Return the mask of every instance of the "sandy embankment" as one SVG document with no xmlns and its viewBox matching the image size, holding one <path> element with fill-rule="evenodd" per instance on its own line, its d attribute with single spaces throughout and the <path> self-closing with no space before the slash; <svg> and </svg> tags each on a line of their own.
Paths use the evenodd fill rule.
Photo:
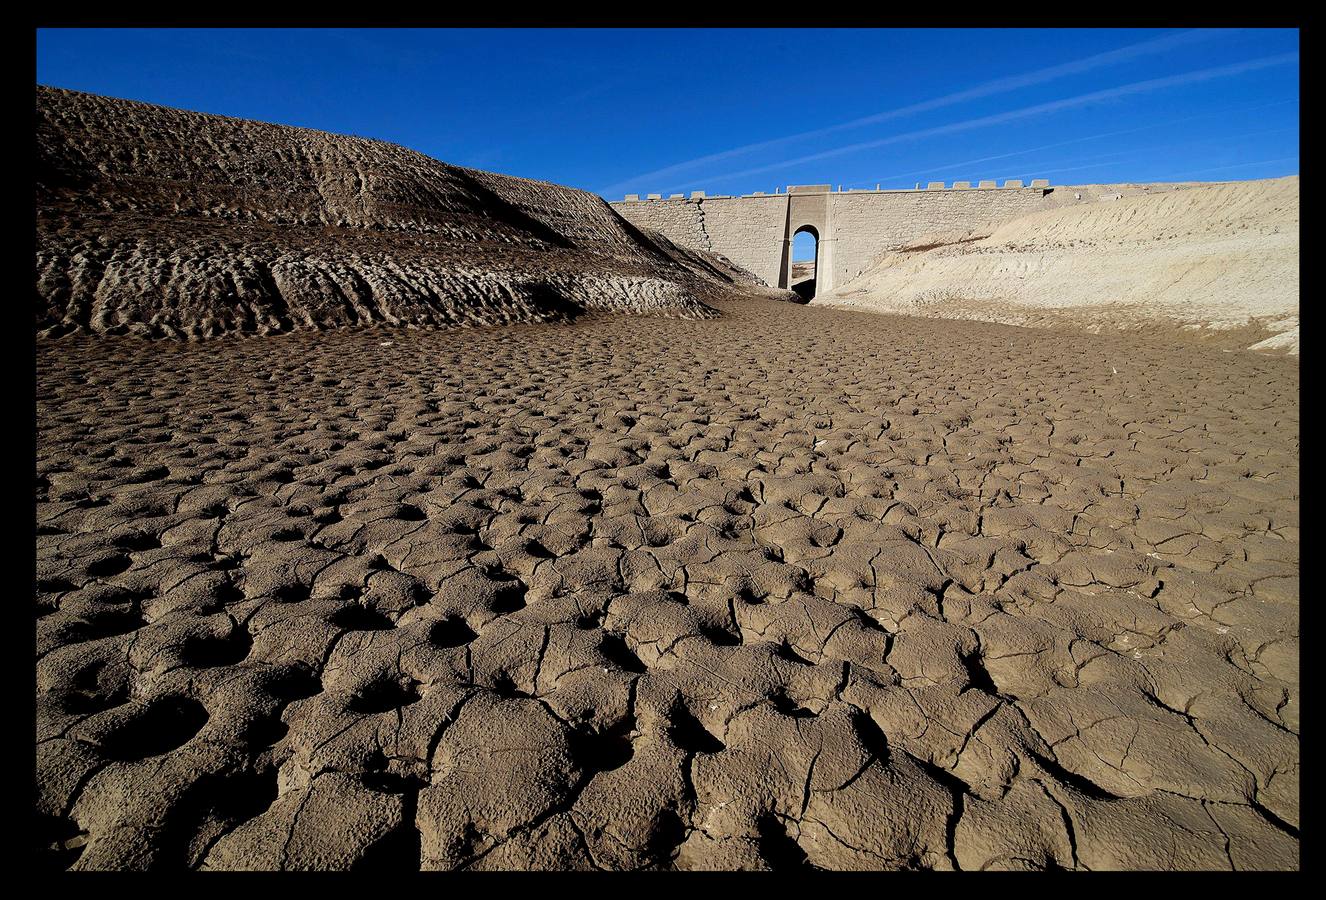
<svg viewBox="0 0 1326 900">
<path fill-rule="evenodd" d="M 1299 179 L 1293 178 L 1185 187 L 1156 194 L 1133 192 L 1112 200 L 1113 194 L 1025 216 L 998 227 L 988 234 L 930 236 L 915 243 L 919 247 L 942 243 L 932 249 L 892 252 L 861 276 L 817 299 L 816 303 L 876 311 L 1038 326 L 1066 324 L 1098 331 L 1115 329 L 1188 331 L 1228 343 L 1297 352 L 1299 297 Z M 1055 189 L 1071 195 L 1073 187 Z"/>
</svg>

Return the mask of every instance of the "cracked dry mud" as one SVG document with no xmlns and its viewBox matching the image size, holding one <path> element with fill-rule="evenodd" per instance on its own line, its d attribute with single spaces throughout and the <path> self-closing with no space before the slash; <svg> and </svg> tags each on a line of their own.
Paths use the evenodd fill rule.
<svg viewBox="0 0 1326 900">
<path fill-rule="evenodd" d="M 273 869 L 1298 868 L 1298 382 L 1292 361 L 1149 341 L 749 302 L 724 304 L 716 322 L 590 317 L 573 324 L 424 332 L 375 330 L 169 345 L 109 337 L 38 342 L 38 839 L 49 864 L 73 868 Z"/>
</svg>

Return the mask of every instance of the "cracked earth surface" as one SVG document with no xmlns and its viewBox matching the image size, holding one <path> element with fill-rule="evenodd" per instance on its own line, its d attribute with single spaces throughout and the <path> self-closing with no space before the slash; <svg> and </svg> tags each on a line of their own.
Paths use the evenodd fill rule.
<svg viewBox="0 0 1326 900">
<path fill-rule="evenodd" d="M 1298 868 L 1298 376 L 1292 361 L 1156 342 L 750 302 L 727 304 L 716 322 L 589 318 L 574 325 L 290 335 L 183 345 L 75 337 L 38 343 L 37 576 L 37 779 L 41 853 L 54 867 L 258 869 Z"/>
</svg>

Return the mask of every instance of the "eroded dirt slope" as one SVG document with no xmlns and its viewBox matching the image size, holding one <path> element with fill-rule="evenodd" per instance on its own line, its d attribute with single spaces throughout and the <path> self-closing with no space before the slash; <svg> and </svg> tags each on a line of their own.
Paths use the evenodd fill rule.
<svg viewBox="0 0 1326 900">
<path fill-rule="evenodd" d="M 72 868 L 206 868 L 1295 868 L 1298 864 L 1298 418 L 1296 369 L 1288 360 L 1156 342 L 758 303 L 725 304 L 722 320 L 637 322 L 603 315 L 574 324 L 426 333 L 382 330 L 177 344 L 80 337 L 38 344 L 38 799 L 45 859 Z"/>
<path fill-rule="evenodd" d="M 1161 326 L 1193 330 L 1238 330 L 1258 339 L 1286 335 L 1264 346 L 1297 351 L 1299 296 L 1299 183 L 1297 177 L 1199 186 L 1155 186 L 1168 189 L 1152 193 L 1120 186 L 1113 192 L 1086 193 L 1083 203 L 1072 202 L 1073 187 L 1054 189 L 1065 205 L 1013 220 L 986 234 L 929 236 L 912 249 L 886 255 L 875 267 L 815 302 L 877 311 L 1033 325 L 1077 325 L 1099 330 Z"/>
<path fill-rule="evenodd" d="M 585 309 L 699 317 L 712 314 L 703 301 L 716 290 L 735 287 L 729 274 L 693 254 L 676 253 L 661 236 L 645 236 L 593 195 L 560 186 L 456 167 L 384 142 L 190 112 L 44 87 L 37 87 L 37 326 L 42 335 L 86 331 L 197 338 L 237 331 L 269 333 L 301 328 L 327 329 L 375 323 L 426 326 L 550 320 Z"/>
</svg>

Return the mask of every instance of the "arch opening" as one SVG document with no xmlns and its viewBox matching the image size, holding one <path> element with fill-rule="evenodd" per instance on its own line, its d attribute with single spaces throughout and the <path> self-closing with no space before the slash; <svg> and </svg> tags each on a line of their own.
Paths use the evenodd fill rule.
<svg viewBox="0 0 1326 900">
<path fill-rule="evenodd" d="M 819 234 L 813 226 L 805 225 L 797 229 L 793 236 L 789 284 L 790 289 L 799 295 L 803 302 L 809 302 L 816 294 L 816 278 L 819 260 Z"/>
</svg>

